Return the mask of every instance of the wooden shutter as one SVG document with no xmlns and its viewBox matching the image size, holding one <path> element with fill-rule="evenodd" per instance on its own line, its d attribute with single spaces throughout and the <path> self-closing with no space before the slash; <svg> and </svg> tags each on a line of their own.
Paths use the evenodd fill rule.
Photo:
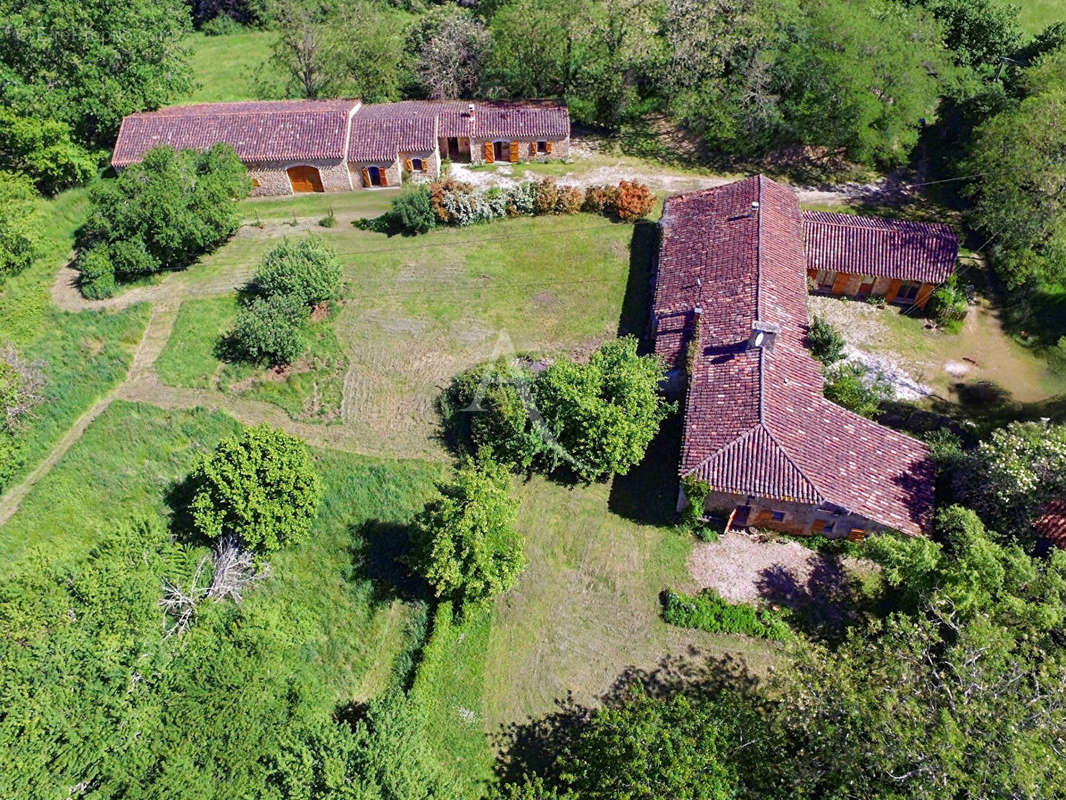
<svg viewBox="0 0 1066 800">
<path fill-rule="evenodd" d="M 484 161 L 487 163 L 493 163 L 495 162 L 493 143 L 486 140 L 483 145 Z"/>
<path fill-rule="evenodd" d="M 380 168 L 379 171 L 381 186 L 385 187 L 388 186 L 387 168 Z"/>
<path fill-rule="evenodd" d="M 518 163 L 520 156 L 520 151 L 519 153 L 520 143 L 517 141 L 511 141 L 510 146 L 509 159 L 511 163 Z"/>
<path fill-rule="evenodd" d="M 920 288 L 914 300 L 914 305 L 920 308 L 924 308 L 931 296 L 935 288 L 933 284 L 927 283 L 923 283 Z"/>
<path fill-rule="evenodd" d="M 888 292 L 886 294 L 885 299 L 887 303 L 891 303 L 895 300 L 897 295 L 899 292 L 902 285 L 902 281 L 898 279 L 893 279 L 890 284 Z"/>
<path fill-rule="evenodd" d="M 841 272 L 836 275 L 831 291 L 834 296 L 839 296 L 843 294 L 846 286 L 850 279 L 850 275 L 847 273 Z"/>
<path fill-rule="evenodd" d="M 537 146 L 536 141 L 531 141 L 528 148 L 530 156 L 537 156 Z"/>
<path fill-rule="evenodd" d="M 553 150 L 553 145 L 552 141 L 548 140 L 547 142 L 546 140 L 546 147 L 545 149 L 547 154 L 551 154 Z"/>
<path fill-rule="evenodd" d="M 412 159 L 408 158 L 404 160 L 404 168 L 409 172 L 413 172 L 413 168 Z"/>
<path fill-rule="evenodd" d="M 371 186 L 371 181 L 369 172 L 368 168 L 365 167 L 361 170 L 364 188 Z"/>
</svg>

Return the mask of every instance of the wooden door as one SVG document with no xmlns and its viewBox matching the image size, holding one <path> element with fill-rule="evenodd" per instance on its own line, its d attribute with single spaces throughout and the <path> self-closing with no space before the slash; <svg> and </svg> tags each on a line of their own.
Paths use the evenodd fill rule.
<svg viewBox="0 0 1066 800">
<path fill-rule="evenodd" d="M 302 165 L 288 168 L 287 172 L 294 193 L 320 192 L 324 191 L 318 169 L 311 166 Z"/>
<path fill-rule="evenodd" d="M 495 163 L 495 153 L 493 143 L 486 141 L 483 146 L 484 160 L 487 163 Z"/>
<path fill-rule="evenodd" d="M 831 292 L 834 296 L 838 296 L 842 295 L 850 277 L 847 273 L 837 273 L 832 285 Z"/>
<path fill-rule="evenodd" d="M 867 296 L 872 293 L 875 282 L 874 276 L 864 276 L 863 280 L 859 288 L 858 293 L 859 296 Z"/>
<path fill-rule="evenodd" d="M 519 149 L 520 145 L 518 141 L 511 141 L 509 149 L 509 161 L 512 163 L 517 163 L 520 158 Z"/>
</svg>

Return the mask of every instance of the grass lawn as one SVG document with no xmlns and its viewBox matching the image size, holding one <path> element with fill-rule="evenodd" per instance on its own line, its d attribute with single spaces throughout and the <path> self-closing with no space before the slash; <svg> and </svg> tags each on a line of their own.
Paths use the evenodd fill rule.
<svg viewBox="0 0 1066 800">
<path fill-rule="evenodd" d="M 251 226 L 189 270 L 162 279 L 185 297 L 227 293 L 250 277 L 260 259 L 283 236 L 322 235 L 337 251 L 344 269 L 344 300 L 333 326 L 350 370 L 344 383 L 343 420 L 371 452 L 389 452 L 417 457 L 441 458 L 435 400 L 452 376 L 469 366 L 512 350 L 584 354 L 619 331 L 619 310 L 627 300 L 640 328 L 646 313 L 635 299 L 647 290 L 648 247 L 638 247 L 631 260 L 630 243 L 637 229 L 590 215 L 511 219 L 463 229 L 440 228 L 418 237 L 392 237 L 356 229 L 345 219 L 352 207 L 337 208 L 338 226 L 285 225 L 286 218 L 311 219 L 305 197 L 281 202 L 249 203 L 244 208 L 259 211 L 262 227 Z M 182 385 L 204 385 L 214 369 L 208 358 L 210 339 L 225 326 L 226 299 L 199 306 L 186 300 L 170 347 L 160 362 L 165 381 Z M 378 193 L 350 196 L 384 204 Z"/>
<path fill-rule="evenodd" d="M 347 360 L 339 346 L 331 318 L 309 325 L 307 351 L 288 368 L 273 369 L 246 363 L 222 361 L 219 357 L 219 346 L 222 336 L 231 328 L 238 309 L 236 294 L 183 301 L 171 335 L 155 366 L 161 380 L 168 385 L 205 389 L 218 389 L 232 395 L 276 404 L 297 420 L 329 422 L 339 420 Z"/>
<path fill-rule="evenodd" d="M 12 342 L 26 359 L 42 363 L 47 382 L 44 402 L 37 408 L 22 435 L 24 464 L 13 480 L 28 471 L 47 454 L 71 424 L 122 379 L 132 359 L 133 352 L 147 323 L 148 307 L 139 304 L 121 312 L 85 312 L 73 314 L 60 311 L 52 305 L 50 291 L 55 274 L 66 262 L 73 245 L 75 231 L 82 223 L 88 211 L 87 190 L 75 189 L 45 202 L 41 219 L 42 255 L 24 272 L 0 284 L 0 343 Z"/>
<path fill-rule="evenodd" d="M 1011 4 L 1020 6 L 1019 21 L 1022 27 L 1027 33 L 1038 34 L 1049 25 L 1056 22 L 1066 21 L 1066 7 L 1061 0 L 1023 0 L 1023 2 Z"/>
<path fill-rule="evenodd" d="M 314 451 L 314 458 L 327 490 L 309 543 L 270 557 L 274 577 L 249 595 L 247 602 L 268 604 L 284 618 L 315 620 L 296 650 L 321 667 L 322 680 L 334 687 L 339 700 L 365 700 L 385 687 L 393 658 L 402 645 L 410 607 L 399 599 L 394 576 L 371 568 L 378 561 L 365 559 L 368 531 L 395 536 L 423 504 L 442 470 L 441 466 L 409 461 L 382 461 L 342 453 Z M 165 498 L 171 486 L 187 474 L 196 456 L 239 427 L 230 416 L 206 411 L 171 412 L 118 400 L 92 424 L 83 437 L 31 492 L 13 518 L 0 529 L 1 574 L 8 575 L 26 566 L 28 553 L 35 548 L 47 560 L 80 557 L 117 519 L 171 513 Z M 398 546 L 394 541 L 376 541 L 373 546 L 382 552 Z"/>
<path fill-rule="evenodd" d="M 234 34 L 208 37 L 201 33 L 193 33 L 185 40 L 190 52 L 189 62 L 194 76 L 194 87 L 185 95 L 174 99 L 173 103 L 224 102 L 256 99 L 256 72 L 269 57 L 277 35 L 270 31 L 249 30 Z M 273 67 L 268 64 L 263 67 L 263 76 L 270 85 L 276 84 L 279 77 Z"/>
</svg>

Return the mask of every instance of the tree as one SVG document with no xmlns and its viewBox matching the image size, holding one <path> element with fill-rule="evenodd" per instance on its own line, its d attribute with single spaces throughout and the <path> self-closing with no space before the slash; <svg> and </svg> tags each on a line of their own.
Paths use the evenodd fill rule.
<svg viewBox="0 0 1066 800">
<path fill-rule="evenodd" d="M 5 211 L 0 217 L 0 281 L 23 270 L 32 263 L 38 243 L 38 221 L 40 206 L 37 195 L 30 180 L 23 176 L 0 171 L 0 205 Z"/>
<path fill-rule="evenodd" d="M 403 42 L 397 14 L 368 0 L 358 0 L 350 4 L 325 4 L 318 6 L 295 0 L 275 0 L 271 7 L 279 36 L 269 60 L 284 77 L 281 87 L 260 82 L 260 94 L 287 96 L 295 94 L 308 98 L 355 96 L 367 103 L 394 100 L 399 96 Z"/>
<path fill-rule="evenodd" d="M 97 159 L 84 148 L 72 141 L 70 128 L 66 123 L 21 116 L 10 109 L 0 108 L 0 169 L 23 173 L 33 180 L 40 191 L 50 194 L 86 181 L 96 172 Z"/>
<path fill-rule="evenodd" d="M 301 441 L 267 425 L 257 425 L 221 441 L 210 455 L 202 456 L 190 476 L 193 493 L 189 508 L 194 526 L 202 536 L 214 540 L 234 536 L 244 547 L 262 552 L 272 552 L 283 547 L 300 543 L 308 538 L 322 493 L 322 487 L 307 450 Z"/>
<path fill-rule="evenodd" d="M 119 4 L 102 0 L 0 0 L 0 92 L 0 104 L 16 110 L 22 116 L 69 123 L 78 143 L 92 147 L 110 147 L 122 118 L 129 113 L 158 107 L 190 88 L 191 72 L 187 64 L 184 37 L 189 25 L 188 7 L 178 0 L 131 0 Z"/>
<path fill-rule="evenodd" d="M 844 358 L 845 339 L 837 328 L 825 318 L 819 315 L 814 315 L 807 333 L 807 343 L 813 356 L 827 366 L 834 364 Z"/>
<path fill-rule="evenodd" d="M 510 496 L 510 475 L 505 467 L 494 462 L 486 453 L 481 456 L 477 465 L 469 462 L 459 469 L 453 481 L 439 484 L 440 497 L 427 505 L 416 521 L 417 538 L 413 565 L 432 584 L 436 597 L 448 599 L 461 606 L 484 603 L 513 586 L 526 565 L 522 537 L 514 530 L 518 502 Z"/>
<path fill-rule="evenodd" d="M 254 363 L 268 362 L 273 365 L 291 364 L 306 350 L 306 308 L 294 295 L 280 294 L 268 297 L 256 296 L 238 312 L 233 328 L 226 337 L 228 347 L 236 358 Z"/>
<path fill-rule="evenodd" d="M 1002 532 L 1025 540 L 1030 534 L 1031 524 L 1046 501 L 1066 493 L 1066 425 L 1047 424 L 1040 422 L 1014 422 L 1003 428 L 996 430 L 974 450 L 969 452 L 955 475 L 955 491 L 962 501 L 976 510 L 987 523 Z"/>
<path fill-rule="evenodd" d="M 295 242 L 285 240 L 266 254 L 252 281 L 256 289 L 262 296 L 267 298 L 277 295 L 291 295 L 297 302 L 310 307 L 339 296 L 341 285 L 341 267 L 335 251 L 320 237 L 310 236 Z"/>
<path fill-rule="evenodd" d="M 406 47 L 415 59 L 415 78 L 423 95 L 433 99 L 467 98 L 476 96 L 479 90 L 482 71 L 489 52 L 491 39 L 484 25 L 465 10 L 452 6 L 439 6 L 423 16 L 407 35 Z"/>
<path fill-rule="evenodd" d="M 1066 174 L 1061 167 L 1062 152 L 1066 151 L 1066 127 L 1060 123 L 1066 111 L 1066 50 L 1046 56 L 1038 65 L 1026 71 L 1020 86 L 1025 98 L 976 127 L 968 158 L 961 165 L 962 174 L 977 176 L 965 191 L 975 200 L 970 219 L 992 245 L 993 267 L 1011 289 L 1033 280 L 1054 282 L 1066 279 Z"/>
<path fill-rule="evenodd" d="M 780 111 L 789 139 L 812 145 L 844 149 L 850 159 L 892 166 L 904 162 L 918 139 L 921 119 L 932 117 L 940 94 L 940 78 L 951 71 L 948 54 L 941 43 L 940 25 L 926 13 L 881 0 L 818 0 L 804 4 L 801 35 L 783 50 L 775 70 L 774 86 L 780 97 Z"/>
<path fill-rule="evenodd" d="M 659 430 L 660 424 L 673 409 L 657 392 L 666 370 L 656 356 L 638 356 L 636 340 L 630 336 L 606 342 L 592 354 L 586 366 L 567 360 L 556 362 L 538 376 L 533 386 L 533 399 L 543 418 L 542 435 L 546 443 L 546 456 L 551 467 L 564 462 L 582 479 L 590 481 L 612 474 L 625 474 L 642 459 L 648 446 Z"/>
<path fill-rule="evenodd" d="M 1019 7 L 987 0 L 902 0 L 906 6 L 923 6 L 944 24 L 945 43 L 954 54 L 957 63 L 972 69 L 997 67 L 1000 58 L 1013 55 L 1021 42 L 1022 36 L 1018 20 Z"/>
<path fill-rule="evenodd" d="M 858 414 L 873 419 L 879 412 L 881 402 L 891 398 L 893 393 L 891 386 L 879 376 L 869 376 L 864 366 L 855 362 L 841 362 L 826 370 L 826 380 L 823 388 L 825 397 L 833 402 Z"/>
<path fill-rule="evenodd" d="M 148 151 L 141 163 L 131 165 L 114 180 L 96 184 L 89 193 L 92 207 L 88 221 L 79 232 L 79 266 L 82 270 L 83 291 L 88 296 L 104 294 L 115 278 L 130 279 L 161 270 L 185 268 L 200 255 L 217 247 L 239 228 L 241 212 L 234 200 L 245 198 L 252 186 L 246 169 L 230 146 L 219 144 L 200 154 L 190 150 L 178 152 L 163 146 Z"/>
</svg>

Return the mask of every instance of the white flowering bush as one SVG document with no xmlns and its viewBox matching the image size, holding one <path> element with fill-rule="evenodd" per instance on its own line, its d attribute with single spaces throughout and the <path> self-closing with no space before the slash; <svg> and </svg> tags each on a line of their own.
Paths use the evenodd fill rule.
<svg viewBox="0 0 1066 800">
<path fill-rule="evenodd" d="M 972 452 L 965 467 L 956 473 L 955 487 L 957 494 L 980 514 L 986 523 L 1004 533 L 1027 529 L 1046 501 L 1066 494 L 1066 425 L 1055 425 L 1042 422 L 1016 422 L 995 431 Z"/>
</svg>

